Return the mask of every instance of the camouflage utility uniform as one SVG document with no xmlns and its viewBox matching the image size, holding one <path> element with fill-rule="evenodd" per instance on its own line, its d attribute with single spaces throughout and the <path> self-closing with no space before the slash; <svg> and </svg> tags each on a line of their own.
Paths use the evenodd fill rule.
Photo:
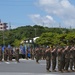
<svg viewBox="0 0 75 75">
<path fill-rule="evenodd" d="M 51 66 L 51 49 L 49 47 L 48 50 L 47 48 L 45 52 L 46 58 L 46 70 L 49 71 L 51 70 L 49 70 Z"/>
<path fill-rule="evenodd" d="M 16 48 L 15 51 L 15 58 L 18 63 L 19 61 L 19 48 Z"/>
<path fill-rule="evenodd" d="M 0 61 L 2 61 L 2 54 L 3 56 L 2 52 L 2 48 L 0 48 Z"/>
</svg>

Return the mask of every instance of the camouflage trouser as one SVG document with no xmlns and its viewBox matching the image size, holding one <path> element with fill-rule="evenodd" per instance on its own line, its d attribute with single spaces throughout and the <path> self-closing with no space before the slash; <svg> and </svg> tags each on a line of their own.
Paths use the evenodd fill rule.
<svg viewBox="0 0 75 75">
<path fill-rule="evenodd" d="M 38 56 L 40 55 L 36 55 L 36 62 L 38 62 L 40 57 Z"/>
<path fill-rule="evenodd" d="M 0 55 L 0 61 L 2 61 L 2 55 Z"/>
<path fill-rule="evenodd" d="M 47 58 L 46 57 L 44 53 L 43 55 L 43 59 Z"/>
<path fill-rule="evenodd" d="M 52 70 L 55 70 L 56 66 L 56 58 L 52 59 Z"/>
<path fill-rule="evenodd" d="M 74 68 L 75 70 L 75 57 L 73 61 Z"/>
<path fill-rule="evenodd" d="M 13 61 L 12 60 L 13 55 L 9 55 L 9 61 Z"/>
<path fill-rule="evenodd" d="M 34 60 L 34 56 L 35 57 L 33 53 L 32 55 L 32 60 Z"/>
<path fill-rule="evenodd" d="M 64 70 L 65 64 L 65 60 L 64 58 L 61 62 L 62 69 Z"/>
<path fill-rule="evenodd" d="M 70 70 L 73 70 L 73 58 L 70 58 Z"/>
<path fill-rule="evenodd" d="M 19 61 L 19 55 L 15 55 L 17 56 L 15 58 L 18 63 Z"/>
<path fill-rule="evenodd" d="M 28 53 L 26 53 L 26 59 L 28 59 Z"/>
<path fill-rule="evenodd" d="M 6 54 L 4 54 L 4 61 L 7 61 L 8 57 L 8 55 Z"/>
<path fill-rule="evenodd" d="M 50 60 L 46 60 L 46 69 L 49 70 L 51 66 L 51 61 Z"/>
<path fill-rule="evenodd" d="M 65 70 L 68 70 L 69 66 L 69 62 L 70 62 L 69 58 L 65 58 Z"/>
<path fill-rule="evenodd" d="M 39 60 L 43 59 L 42 58 L 42 54 L 39 54 Z"/>
<path fill-rule="evenodd" d="M 58 60 L 58 70 L 61 71 L 62 69 L 62 65 L 61 67 L 62 63 L 61 65 L 61 60 Z"/>
</svg>

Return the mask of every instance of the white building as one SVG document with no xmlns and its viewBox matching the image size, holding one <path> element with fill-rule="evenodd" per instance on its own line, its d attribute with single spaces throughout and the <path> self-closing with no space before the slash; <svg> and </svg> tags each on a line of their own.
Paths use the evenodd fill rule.
<svg viewBox="0 0 75 75">
<path fill-rule="evenodd" d="M 25 43 L 24 42 L 28 43 L 28 40 L 24 41 L 25 40 L 21 41 L 21 44 Z M 37 38 L 38 38 L 40 37 L 36 37 L 34 38 L 33 39 L 34 44 L 35 43 Z M 32 43 L 32 40 L 29 40 L 29 43 Z"/>
<path fill-rule="evenodd" d="M 7 23 L 2 23 L 0 19 L 0 31 L 7 30 L 7 26 L 8 28 Z"/>
<path fill-rule="evenodd" d="M 36 42 L 36 39 L 40 37 L 36 37 L 32 39 L 34 40 L 32 41 Z"/>
</svg>

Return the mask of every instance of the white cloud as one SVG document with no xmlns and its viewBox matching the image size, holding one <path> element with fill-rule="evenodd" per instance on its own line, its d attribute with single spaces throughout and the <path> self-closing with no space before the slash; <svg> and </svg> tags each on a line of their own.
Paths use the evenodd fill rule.
<svg viewBox="0 0 75 75">
<path fill-rule="evenodd" d="M 29 16 L 35 24 L 42 25 L 44 25 L 50 27 L 54 24 L 55 24 L 55 22 L 53 18 L 54 17 L 48 16 L 50 15 L 42 16 L 39 14 L 34 14 Z"/>
<path fill-rule="evenodd" d="M 61 19 L 65 26 L 69 27 L 70 25 L 74 27 L 75 27 L 74 24 L 75 26 L 75 6 L 71 4 L 69 0 L 38 0 L 38 5 L 49 14 L 51 15 L 52 13 L 53 16 L 57 16 Z M 49 18 L 47 15 L 46 17 L 49 19 Z M 51 19 L 50 18 L 50 20 L 51 20 Z M 47 22 L 47 21 L 46 20 L 46 22 Z"/>
</svg>

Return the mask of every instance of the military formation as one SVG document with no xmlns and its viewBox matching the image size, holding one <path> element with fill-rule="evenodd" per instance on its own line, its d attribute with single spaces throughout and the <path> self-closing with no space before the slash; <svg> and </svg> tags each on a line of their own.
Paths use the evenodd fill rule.
<svg viewBox="0 0 75 75">
<path fill-rule="evenodd" d="M 28 58 L 32 59 L 32 60 L 36 59 L 36 63 L 40 64 L 39 63 L 39 60 L 46 60 L 46 68 L 47 72 L 52 72 L 50 71 L 54 72 L 58 72 L 56 71 L 61 72 L 74 72 L 75 70 L 75 47 L 73 46 L 58 47 L 53 46 L 49 47 L 50 46 L 46 47 L 40 47 L 32 48 L 31 46 L 29 51 L 28 47 L 26 51 L 25 50 L 25 55 L 24 55 L 27 60 L 28 60 Z M 13 53 L 14 55 L 16 63 L 17 62 L 19 62 L 20 56 L 19 58 L 20 52 L 20 48 L 17 47 L 13 50 L 12 46 L 11 48 L 5 47 L 3 52 L 1 46 L 0 48 L 0 61 L 12 61 L 13 57 Z M 30 57 L 28 57 L 28 55 L 30 52 Z M 55 67 L 58 66 L 58 69 Z"/>
<path fill-rule="evenodd" d="M 19 48 L 15 48 L 15 51 L 13 52 L 13 50 L 12 46 L 11 48 L 5 47 L 3 52 L 2 50 L 2 47 L 0 47 L 0 62 L 3 61 L 7 62 L 8 61 L 12 61 L 13 57 L 13 54 L 14 52 L 14 54 L 16 62 L 19 62 Z M 3 60 L 2 61 L 2 59 L 3 59 Z"/>
<path fill-rule="evenodd" d="M 44 55 L 44 59 L 46 59 L 46 70 L 47 70 L 47 72 L 51 72 L 52 71 L 52 72 L 57 72 L 57 71 L 62 73 L 62 72 L 75 72 L 75 47 L 74 46 L 65 46 L 65 47 L 54 47 L 52 46 L 52 47 L 48 47 L 45 50 L 43 54 L 43 48 L 42 51 L 40 51 L 42 49 L 38 48 L 35 50 L 36 52 L 35 54 L 36 54 L 35 56 L 36 56 L 36 62 L 39 63 L 40 57 L 41 57 L 41 59 L 43 59 L 43 55 Z M 56 66 L 58 66 L 58 69 L 56 69 Z M 41 55 L 40 55 L 40 52 L 41 52 Z M 42 55 L 42 56 L 41 55 Z M 50 70 L 51 69 L 51 70 Z"/>
</svg>

